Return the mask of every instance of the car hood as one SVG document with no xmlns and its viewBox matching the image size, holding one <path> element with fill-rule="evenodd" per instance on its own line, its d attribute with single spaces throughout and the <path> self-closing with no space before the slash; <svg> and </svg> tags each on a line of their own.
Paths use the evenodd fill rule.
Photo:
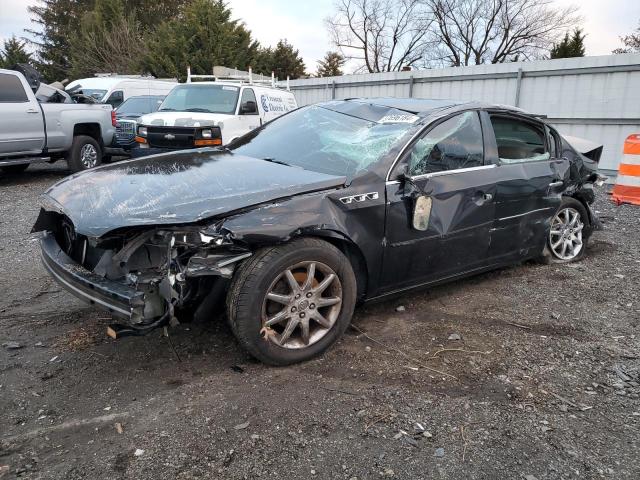
<svg viewBox="0 0 640 480">
<path fill-rule="evenodd" d="M 162 225 L 191 223 L 259 204 L 304 193 L 339 187 L 345 183 L 346 177 L 329 175 L 211 149 L 201 149 L 151 156 L 101 167 L 70 176 L 46 190 L 44 200 L 47 207 L 58 211 L 69 217 L 78 233 L 91 237 L 99 237 L 117 228 L 150 225 Z"/>
<path fill-rule="evenodd" d="M 231 115 L 199 112 L 156 112 L 142 116 L 139 121 L 140 124 L 150 126 L 167 126 L 188 127 L 217 126 Z"/>
</svg>

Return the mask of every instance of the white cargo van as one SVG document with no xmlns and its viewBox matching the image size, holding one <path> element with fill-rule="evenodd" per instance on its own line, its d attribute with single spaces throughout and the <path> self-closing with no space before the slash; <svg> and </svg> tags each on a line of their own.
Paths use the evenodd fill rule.
<svg viewBox="0 0 640 480">
<path fill-rule="evenodd" d="M 178 84 L 177 80 L 160 80 L 153 77 L 149 77 L 130 75 L 97 74 L 96 77 L 87 78 L 76 80 L 68 84 L 64 89 L 68 92 L 78 89 L 85 95 L 95 98 L 98 102 L 111 104 L 114 109 L 130 97 L 153 95 L 166 95 Z"/>
<path fill-rule="evenodd" d="M 214 67 L 214 75 L 192 75 L 188 70 L 187 83 L 176 86 L 167 96 L 156 112 L 145 115 L 138 120 L 138 134 L 136 139 L 140 147 L 135 156 L 175 149 L 183 149 L 226 144 L 269 121 L 287 112 L 297 108 L 296 98 L 288 89 L 276 87 L 276 79 L 223 67 Z"/>
</svg>

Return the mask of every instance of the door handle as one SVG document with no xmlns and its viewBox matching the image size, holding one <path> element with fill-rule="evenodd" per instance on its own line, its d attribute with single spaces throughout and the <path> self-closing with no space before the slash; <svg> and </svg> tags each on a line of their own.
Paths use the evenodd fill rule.
<svg viewBox="0 0 640 480">
<path fill-rule="evenodd" d="M 479 191 L 474 195 L 473 200 L 478 206 L 485 204 L 485 203 L 490 201 L 493 199 L 493 195 L 490 193 L 486 193 Z"/>
<path fill-rule="evenodd" d="M 39 111 L 35 109 L 27 109 L 26 113 L 35 114 L 39 113 Z"/>
</svg>

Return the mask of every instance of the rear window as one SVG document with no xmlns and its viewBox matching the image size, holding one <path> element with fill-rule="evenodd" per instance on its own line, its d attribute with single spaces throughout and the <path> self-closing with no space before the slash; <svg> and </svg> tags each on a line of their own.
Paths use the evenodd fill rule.
<svg viewBox="0 0 640 480">
<path fill-rule="evenodd" d="M 22 83 L 16 75 L 0 74 L 0 102 L 5 103 L 17 103 L 28 102 L 28 98 L 25 91 Z"/>
<path fill-rule="evenodd" d="M 498 153 L 500 160 L 504 163 L 519 163 L 524 162 L 546 160 L 550 158 L 549 152 L 546 146 L 544 130 L 530 123 L 513 118 L 497 116 L 492 116 L 491 121 L 494 131 L 498 149 Z"/>
</svg>

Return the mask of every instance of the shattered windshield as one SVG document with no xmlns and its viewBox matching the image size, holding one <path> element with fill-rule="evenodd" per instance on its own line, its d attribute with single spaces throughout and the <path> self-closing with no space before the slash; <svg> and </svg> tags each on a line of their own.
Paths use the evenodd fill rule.
<svg viewBox="0 0 640 480">
<path fill-rule="evenodd" d="M 394 110 L 375 121 L 339 112 L 320 106 L 309 106 L 290 113 L 267 125 L 262 129 L 251 133 L 230 147 L 235 153 L 299 167 L 310 170 L 328 174 L 346 176 L 350 179 L 362 172 L 378 161 L 412 128 L 419 117 Z"/>
<path fill-rule="evenodd" d="M 211 113 L 234 114 L 236 107 L 239 91 L 239 87 L 227 85 L 197 84 L 184 84 L 176 87 L 171 90 L 160 107 L 158 111 L 199 112 Z"/>
</svg>

